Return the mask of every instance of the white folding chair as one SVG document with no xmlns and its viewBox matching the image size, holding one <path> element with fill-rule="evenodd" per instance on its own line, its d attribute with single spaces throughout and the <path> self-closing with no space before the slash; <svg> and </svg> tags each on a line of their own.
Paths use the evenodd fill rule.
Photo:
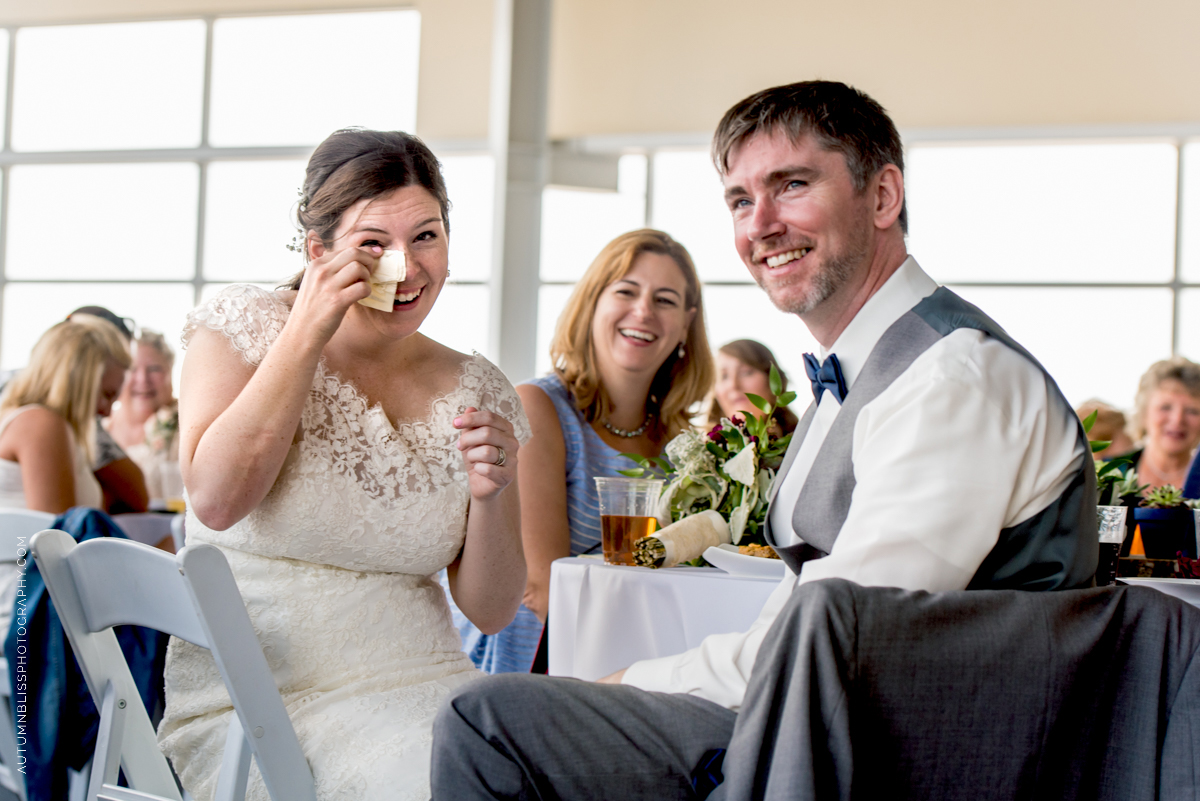
<svg viewBox="0 0 1200 801">
<path fill-rule="evenodd" d="M 0 563 L 13 565 L 27 558 L 33 535 L 50 526 L 55 518 L 54 514 L 20 508 L 0 508 Z M 14 794 L 22 801 L 26 798 L 23 776 L 18 769 L 18 754 L 11 700 L 11 687 L 7 661 L 0 652 L 0 786 Z M 7 635 L 7 629 L 0 632 L 0 643 Z"/>
<path fill-rule="evenodd" d="M 102 537 L 77 544 L 64 532 L 48 530 L 33 538 L 33 553 L 101 717 L 87 801 L 139 801 L 180 798 L 167 761 L 158 748 L 154 732 L 111 627 L 121 624 L 151 627 L 211 650 L 234 705 L 215 797 L 220 801 L 244 799 L 252 752 L 269 793 L 275 801 L 316 801 L 312 776 L 224 556 L 210 544 L 186 548 L 175 557 L 147 545 Z M 123 768 L 131 789 L 117 787 L 118 768 Z"/>
<path fill-rule="evenodd" d="M 186 516 L 183 514 L 176 514 L 171 521 L 171 531 L 175 546 L 176 553 L 182 551 L 185 546 L 185 522 Z"/>
</svg>

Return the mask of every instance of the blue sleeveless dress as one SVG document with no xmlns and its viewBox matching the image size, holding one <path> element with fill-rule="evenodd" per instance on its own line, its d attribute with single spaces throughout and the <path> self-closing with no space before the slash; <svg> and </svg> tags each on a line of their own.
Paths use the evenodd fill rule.
<svg viewBox="0 0 1200 801">
<path fill-rule="evenodd" d="M 544 391 L 552 401 L 558 416 L 566 447 L 565 465 L 568 517 L 572 555 L 599 550 L 600 522 L 597 491 L 593 479 L 598 476 L 618 476 L 620 471 L 635 466 L 602 440 L 575 407 L 573 396 L 555 374 L 526 382 Z M 510 626 L 494 635 L 484 635 L 455 608 L 454 619 L 463 639 L 463 648 L 477 667 L 488 673 L 529 672 L 535 658 L 543 626 L 534 613 L 522 604 Z"/>
</svg>

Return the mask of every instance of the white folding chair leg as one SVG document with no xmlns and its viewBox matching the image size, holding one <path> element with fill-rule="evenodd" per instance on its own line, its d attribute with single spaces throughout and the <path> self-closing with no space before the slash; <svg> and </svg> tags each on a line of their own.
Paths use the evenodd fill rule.
<svg viewBox="0 0 1200 801">
<path fill-rule="evenodd" d="M 124 733 L 126 699 L 120 698 L 116 689 L 110 681 L 106 686 L 100 712 L 100 718 L 93 767 L 97 764 L 107 766 L 102 770 L 93 770 L 90 777 L 87 800 L 92 801 L 97 799 L 106 785 L 117 785 L 119 774 Z M 98 764 L 95 758 L 103 754 L 103 758 Z"/>
<path fill-rule="evenodd" d="M 232 714 L 225 744 L 224 757 L 218 779 L 214 801 L 241 801 L 245 798 L 252 755 L 250 744 L 245 736 L 240 720 L 236 714 Z M 236 755 L 235 759 L 230 759 L 230 755 Z"/>
</svg>

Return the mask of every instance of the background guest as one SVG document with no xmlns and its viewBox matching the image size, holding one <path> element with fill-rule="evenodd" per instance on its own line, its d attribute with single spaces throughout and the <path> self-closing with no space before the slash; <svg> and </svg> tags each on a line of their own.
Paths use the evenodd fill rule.
<svg viewBox="0 0 1200 801">
<path fill-rule="evenodd" d="M 1120 410 L 1098 399 L 1089 399 L 1075 409 L 1076 413 L 1082 422 L 1095 411 L 1097 417 L 1088 435 L 1090 441 L 1110 441 L 1110 446 L 1093 454 L 1095 460 L 1106 461 L 1134 450 L 1134 442 L 1126 431 L 1128 423 L 1125 414 Z"/>
<path fill-rule="evenodd" d="M 124 339 L 114 325 L 94 316 L 80 315 L 69 321 L 57 324 L 46 332 L 34 347 L 29 365 L 10 381 L 0 398 L 0 506 L 28 508 L 58 514 L 73 506 L 101 507 L 103 500 L 100 486 L 90 467 L 96 455 L 96 416 L 107 414 L 121 390 L 131 358 Z"/>
<path fill-rule="evenodd" d="M 513 623 L 496 635 L 485 635 L 460 620 L 465 649 L 478 666 L 491 673 L 530 671 L 547 617 L 551 563 L 556 559 L 595 550 L 600 542 L 600 523 L 595 476 L 614 476 L 633 465 L 621 452 L 657 457 L 670 439 L 690 425 L 688 410 L 710 391 L 714 370 L 705 329 L 700 286 L 692 260 L 685 248 L 664 232 L 645 229 L 622 234 L 604 247 L 577 284 L 558 321 L 551 348 L 554 373 L 517 387 L 530 421 L 533 436 L 522 452 L 518 475 L 522 507 L 522 536 L 528 572 L 523 604 Z"/>
<path fill-rule="evenodd" d="M 131 512 L 143 512 L 147 510 L 149 497 L 141 470 L 96 420 L 95 447 L 92 469 L 100 484 L 104 499 L 102 508 L 112 514 Z M 134 322 L 130 319 L 118 316 L 105 307 L 92 305 L 78 308 L 67 317 L 69 321 L 83 315 L 100 318 L 115 326 L 126 342 L 127 350 L 133 339 Z M 111 410 L 111 405 L 98 413 L 101 418 L 107 417 Z"/>
<path fill-rule="evenodd" d="M 1129 432 L 1134 439 L 1142 441 L 1142 447 L 1130 454 L 1140 482 L 1154 488 L 1168 484 L 1183 488 L 1192 453 L 1200 442 L 1200 365 L 1182 357 L 1174 357 L 1153 364 L 1140 379 Z"/>
<path fill-rule="evenodd" d="M 162 335 L 148 329 L 142 329 L 134 342 L 133 364 L 117 404 L 104 425 L 115 441 L 142 471 L 151 502 L 158 502 L 183 497 L 178 465 L 178 407 L 173 395 L 172 376 L 174 353 Z"/>
<path fill-rule="evenodd" d="M 708 426 L 717 425 L 722 417 L 731 418 L 734 414 L 748 412 L 758 415 L 762 413 L 747 399 L 747 393 L 758 395 L 773 404 L 777 398 L 770 388 L 769 371 L 774 364 L 782 380 L 782 390 L 788 389 L 788 379 L 769 348 L 756 340 L 741 339 L 730 342 L 719 349 L 716 358 L 716 381 L 713 400 L 708 419 Z M 779 407 L 773 412 L 771 431 L 776 437 L 793 432 L 798 422 L 796 416 L 786 407 Z"/>
</svg>

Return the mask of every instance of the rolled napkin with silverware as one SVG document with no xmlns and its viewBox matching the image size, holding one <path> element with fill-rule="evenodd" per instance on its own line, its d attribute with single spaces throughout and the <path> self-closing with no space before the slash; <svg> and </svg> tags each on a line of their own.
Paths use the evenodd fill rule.
<svg viewBox="0 0 1200 801">
<path fill-rule="evenodd" d="M 715 510 L 708 510 L 684 518 L 636 541 L 633 547 L 633 558 L 639 566 L 655 568 L 673 567 L 701 556 L 707 548 L 732 542 L 728 522 Z"/>
</svg>

